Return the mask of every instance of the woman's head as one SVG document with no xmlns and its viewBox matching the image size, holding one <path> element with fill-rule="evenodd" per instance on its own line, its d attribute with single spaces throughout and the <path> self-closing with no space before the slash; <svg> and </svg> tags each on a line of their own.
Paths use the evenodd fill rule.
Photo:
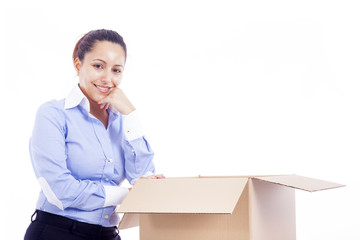
<svg viewBox="0 0 360 240">
<path fill-rule="evenodd" d="M 125 58 L 127 54 L 127 50 L 126 45 L 122 37 L 117 32 L 110 30 L 102 29 L 98 29 L 100 30 L 94 30 L 87 33 L 79 40 L 78 41 L 74 49 L 73 54 L 73 61 L 75 62 L 76 58 L 77 58 L 81 61 L 83 60 L 85 55 L 93 49 L 95 43 L 98 42 L 103 41 L 107 41 L 118 44 L 122 47 L 125 53 Z"/>
<path fill-rule="evenodd" d="M 126 46 L 121 36 L 116 32 L 109 30 L 101 30 L 91 31 L 78 41 L 74 50 L 73 57 L 74 65 L 79 77 L 79 86 L 90 102 L 96 102 L 111 93 L 113 89 L 117 87 L 121 82 L 126 59 Z"/>
</svg>

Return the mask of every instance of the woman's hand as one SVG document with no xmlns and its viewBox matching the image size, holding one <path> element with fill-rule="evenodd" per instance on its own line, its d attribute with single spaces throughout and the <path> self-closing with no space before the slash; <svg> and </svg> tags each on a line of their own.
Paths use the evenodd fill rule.
<svg viewBox="0 0 360 240">
<path fill-rule="evenodd" d="M 158 175 L 153 175 L 146 177 L 142 177 L 140 178 L 149 179 L 165 179 L 165 176 L 162 174 L 156 174 Z"/>
<path fill-rule="evenodd" d="M 124 115 L 130 114 L 133 110 L 134 112 L 135 108 L 124 93 L 120 88 L 113 88 L 110 93 L 98 102 L 99 106 L 101 109 L 105 108 L 106 109 L 111 105 L 119 112 Z"/>
</svg>

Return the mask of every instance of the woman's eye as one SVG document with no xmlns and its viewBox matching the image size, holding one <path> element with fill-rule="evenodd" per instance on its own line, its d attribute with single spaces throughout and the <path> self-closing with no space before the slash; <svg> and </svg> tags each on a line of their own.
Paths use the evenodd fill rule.
<svg viewBox="0 0 360 240">
<path fill-rule="evenodd" d="M 114 69 L 113 71 L 117 73 L 120 73 L 123 72 L 119 69 Z"/>
<path fill-rule="evenodd" d="M 99 64 L 94 64 L 93 66 L 96 68 L 101 69 L 103 67 Z"/>
</svg>

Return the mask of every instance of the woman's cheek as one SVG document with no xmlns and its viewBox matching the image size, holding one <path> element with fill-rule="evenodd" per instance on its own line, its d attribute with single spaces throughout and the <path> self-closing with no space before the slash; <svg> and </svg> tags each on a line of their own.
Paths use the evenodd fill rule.
<svg viewBox="0 0 360 240">
<path fill-rule="evenodd" d="M 115 87 L 117 87 L 121 84 L 122 76 L 121 76 L 117 78 L 116 78 L 114 82 Z"/>
</svg>

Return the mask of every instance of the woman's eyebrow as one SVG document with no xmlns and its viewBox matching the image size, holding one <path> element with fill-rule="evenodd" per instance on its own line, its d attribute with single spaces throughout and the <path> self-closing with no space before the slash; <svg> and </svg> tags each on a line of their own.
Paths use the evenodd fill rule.
<svg viewBox="0 0 360 240">
<path fill-rule="evenodd" d="M 105 61 L 101 59 L 94 59 L 91 61 L 100 61 L 106 64 L 106 61 Z"/>
<path fill-rule="evenodd" d="M 106 63 L 107 62 L 101 59 L 94 59 L 91 61 L 100 61 L 104 63 L 105 65 Z M 120 64 L 117 64 L 113 66 L 124 68 L 124 66 Z"/>
</svg>

